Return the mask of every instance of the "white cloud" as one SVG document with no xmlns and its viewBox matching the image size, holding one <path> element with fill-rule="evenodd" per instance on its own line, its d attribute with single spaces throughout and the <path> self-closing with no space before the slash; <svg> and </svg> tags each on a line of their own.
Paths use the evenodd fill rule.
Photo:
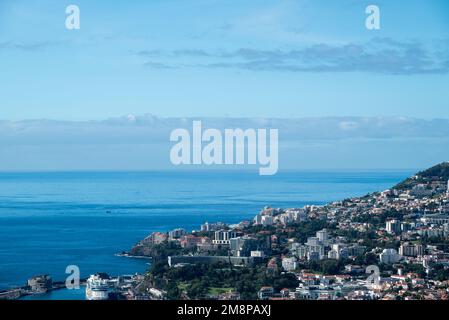
<svg viewBox="0 0 449 320">
<path fill-rule="evenodd" d="M 260 118 L 194 118 L 202 121 L 203 128 L 279 128 L 280 167 L 297 169 L 310 168 L 419 168 L 449 159 L 449 119 L 428 120 L 399 117 L 377 117 L 373 118 L 359 117 L 334 117 L 332 118 L 308 118 L 286 119 Z M 73 122 L 69 121 L 34 120 L 20 121 L 0 121 L 0 171 L 11 170 L 130 170 L 170 168 L 169 153 L 171 145 L 169 138 L 171 130 L 178 128 L 191 128 L 193 119 L 185 118 L 162 118 L 149 114 L 142 116 L 131 115 L 100 121 Z"/>
</svg>

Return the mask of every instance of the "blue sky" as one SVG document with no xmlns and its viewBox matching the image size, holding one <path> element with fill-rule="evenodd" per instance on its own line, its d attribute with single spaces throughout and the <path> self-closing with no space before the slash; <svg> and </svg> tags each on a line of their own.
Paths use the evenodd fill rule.
<svg viewBox="0 0 449 320">
<path fill-rule="evenodd" d="M 404 116 L 422 118 L 449 118 L 449 2 L 444 0 L 421 1 L 343 0 L 336 1 L 308 0 L 285 1 L 281 0 L 137 0 L 133 1 L 79 0 L 0 0 L 0 119 L 11 120 L 43 118 L 65 120 L 98 120 L 130 114 L 151 113 L 162 117 L 211 116 L 259 117 Z M 366 5 L 377 4 L 381 10 L 381 31 L 368 31 L 364 26 Z M 65 7 L 70 4 L 78 4 L 81 11 L 81 31 L 65 30 Z"/>
<path fill-rule="evenodd" d="M 193 119 L 203 119 L 205 126 L 223 128 L 235 126 L 280 128 L 279 169 L 424 168 L 449 159 L 449 2 L 445 0 L 333 0 L 132 0 L 0 0 L 0 171 L 45 170 L 141 170 L 174 168 L 169 161 L 169 131 L 180 126 L 188 127 Z M 371 32 L 365 28 L 365 8 L 373 3 L 381 9 L 381 30 Z M 70 31 L 65 28 L 65 9 L 70 4 L 77 4 L 81 11 L 81 30 Z"/>
</svg>

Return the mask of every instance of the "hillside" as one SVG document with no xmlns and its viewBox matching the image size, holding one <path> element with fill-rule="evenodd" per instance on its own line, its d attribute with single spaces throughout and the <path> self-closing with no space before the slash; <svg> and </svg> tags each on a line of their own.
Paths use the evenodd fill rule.
<svg viewBox="0 0 449 320">
<path fill-rule="evenodd" d="M 415 186 L 419 184 L 428 184 L 432 182 L 445 182 L 449 180 L 449 162 L 444 162 L 425 170 L 418 173 L 414 176 L 407 179 L 395 186 L 394 189 L 402 190 L 407 189 L 411 189 Z"/>
</svg>

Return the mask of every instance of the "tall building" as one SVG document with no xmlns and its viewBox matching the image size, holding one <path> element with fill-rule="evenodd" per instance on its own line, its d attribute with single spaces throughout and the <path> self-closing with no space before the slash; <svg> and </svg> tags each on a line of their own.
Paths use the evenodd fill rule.
<svg viewBox="0 0 449 320">
<path fill-rule="evenodd" d="M 169 239 L 171 240 L 178 239 L 185 235 L 186 233 L 186 231 L 185 230 L 181 228 L 177 228 L 169 232 Z"/>
<path fill-rule="evenodd" d="M 379 257 L 379 261 L 382 263 L 388 264 L 392 264 L 397 262 L 401 260 L 401 256 L 399 255 L 395 249 L 384 249 L 382 253 L 381 253 Z"/>
<path fill-rule="evenodd" d="M 328 242 L 329 238 L 329 234 L 327 230 L 328 229 L 323 229 L 317 232 L 316 231 L 316 236 L 319 240 L 321 242 L 324 244 L 326 244 Z"/>
<path fill-rule="evenodd" d="M 231 238 L 235 238 L 237 237 L 237 233 L 235 231 L 221 230 L 220 230 L 215 232 L 215 236 L 213 242 L 213 244 L 229 245 L 230 244 L 230 240 Z"/>
<path fill-rule="evenodd" d="M 404 242 L 399 248 L 399 254 L 403 256 L 409 256 L 413 257 L 422 256 L 424 253 L 424 249 L 422 245 L 420 244 L 411 244 L 407 242 Z"/>
<path fill-rule="evenodd" d="M 447 184 L 447 189 L 446 193 L 448 198 L 449 198 L 449 178 Z"/>
<path fill-rule="evenodd" d="M 292 271 L 296 270 L 299 266 L 299 264 L 296 258 L 294 257 L 290 257 L 286 258 L 283 258 L 281 264 L 282 264 L 282 268 L 286 271 Z"/>
<path fill-rule="evenodd" d="M 216 231 L 222 229 L 226 227 L 226 224 L 221 222 L 214 223 L 210 223 L 206 222 L 205 223 L 201 225 L 200 230 L 203 231 L 209 232 L 210 231 Z"/>
<path fill-rule="evenodd" d="M 246 236 L 242 237 L 238 237 L 230 238 L 230 251 L 231 249 L 233 255 L 241 257 L 246 256 L 250 256 L 252 251 L 255 251 L 260 249 L 259 243 L 256 239 Z"/>
<path fill-rule="evenodd" d="M 390 220 L 386 222 L 386 228 L 387 232 L 392 233 L 400 233 L 401 231 L 401 223 L 397 220 Z"/>
</svg>

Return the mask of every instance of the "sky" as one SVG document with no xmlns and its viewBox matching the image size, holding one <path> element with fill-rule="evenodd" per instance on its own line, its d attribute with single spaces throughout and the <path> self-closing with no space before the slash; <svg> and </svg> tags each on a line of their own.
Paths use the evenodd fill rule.
<svg viewBox="0 0 449 320">
<path fill-rule="evenodd" d="M 337 1 L 309 0 L 144 0 L 127 1 L 85 0 L 0 0 L 0 120 L 42 119 L 71 120 L 99 120 L 131 114 L 152 114 L 163 117 L 263 117 L 402 116 L 422 118 L 449 118 L 449 3 L 444 0 L 389 1 L 385 0 L 341 0 Z M 365 29 L 365 8 L 372 4 L 378 5 L 381 13 L 381 30 Z M 70 4 L 79 5 L 81 30 L 65 29 L 66 7 Z"/>
<path fill-rule="evenodd" d="M 202 119 L 205 125 L 221 128 L 237 125 L 243 128 L 276 127 L 280 132 L 279 169 L 341 169 L 424 168 L 449 159 L 449 2 L 445 0 L 334 0 L 108 0 L 0 0 L 0 171 L 97 170 L 144 170 L 172 168 L 168 158 L 170 146 L 168 138 L 170 131 L 180 126 L 188 127 L 193 119 Z M 80 8 L 80 30 L 67 30 L 65 8 L 72 3 Z M 380 9 L 380 30 L 367 30 L 365 8 L 376 4 Z"/>
</svg>

